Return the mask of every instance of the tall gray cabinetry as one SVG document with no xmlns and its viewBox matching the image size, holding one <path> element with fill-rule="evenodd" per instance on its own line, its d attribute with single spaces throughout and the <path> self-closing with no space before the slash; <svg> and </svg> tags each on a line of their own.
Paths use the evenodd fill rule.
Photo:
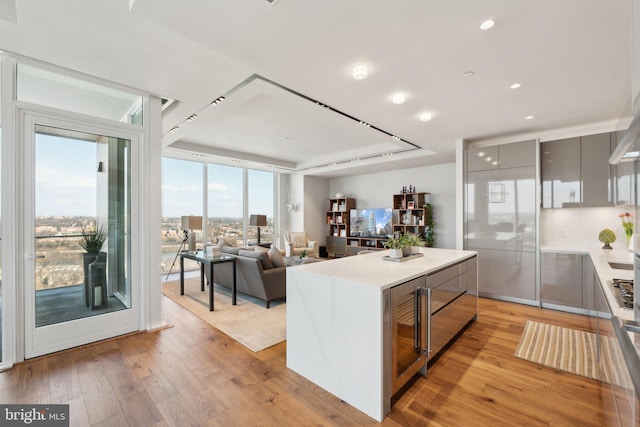
<svg viewBox="0 0 640 427">
<path fill-rule="evenodd" d="M 465 249 L 478 251 L 478 288 L 480 295 L 524 302 L 536 302 L 536 170 L 536 140 L 522 142 L 486 147 L 474 147 L 466 150 L 465 177 Z"/>
</svg>

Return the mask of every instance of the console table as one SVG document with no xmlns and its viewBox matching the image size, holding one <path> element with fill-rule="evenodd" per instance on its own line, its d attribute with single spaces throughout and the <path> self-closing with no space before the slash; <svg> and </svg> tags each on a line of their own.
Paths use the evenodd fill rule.
<svg viewBox="0 0 640 427">
<path fill-rule="evenodd" d="M 186 251 L 181 253 L 180 258 L 180 295 L 184 295 L 184 258 L 195 260 L 200 263 L 201 291 L 204 291 L 204 273 L 205 263 L 208 266 L 211 280 L 209 284 L 209 311 L 214 311 L 214 293 L 213 289 L 214 285 L 214 265 L 217 264 L 229 262 L 233 263 L 232 303 L 232 305 L 236 305 L 236 258 L 228 255 L 216 256 L 208 255 L 203 251 L 192 252 Z"/>
</svg>

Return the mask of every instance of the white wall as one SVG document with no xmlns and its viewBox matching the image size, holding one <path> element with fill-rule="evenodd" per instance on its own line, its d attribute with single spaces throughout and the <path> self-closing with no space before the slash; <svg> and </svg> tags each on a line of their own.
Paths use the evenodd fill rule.
<svg viewBox="0 0 640 427">
<path fill-rule="evenodd" d="M 626 239 L 621 220 L 618 215 L 625 212 L 633 212 L 630 207 L 603 207 L 599 208 L 573 208 L 551 209 L 541 209 L 540 220 L 541 233 L 540 237 L 541 247 L 550 244 L 559 244 L 579 247 L 602 246 L 598 239 L 599 232 L 605 228 L 611 229 L 616 234 L 616 240 L 611 246 L 615 248 L 622 248 L 626 246 Z"/>
<path fill-rule="evenodd" d="M 329 188 L 329 179 L 311 176 L 305 176 L 304 181 L 304 229 L 311 240 L 315 240 L 321 245 L 326 245 L 326 239 L 327 229 L 326 220 L 326 212 L 328 208 Z"/>
<path fill-rule="evenodd" d="M 281 235 L 280 242 L 284 242 L 282 233 L 288 231 L 306 231 L 309 239 L 317 241 L 320 245 L 324 245 L 326 232 L 325 217 L 329 195 L 329 179 L 316 177 L 296 173 L 285 176 L 283 174 L 281 189 L 283 196 L 283 200 L 280 205 L 282 214 L 281 218 Z M 295 210 L 288 211 L 286 206 L 289 201 L 293 202 L 296 206 Z M 284 249 L 282 243 L 280 249 Z M 289 193 L 287 198 L 287 188 Z"/>
<path fill-rule="evenodd" d="M 455 162 L 445 164 L 378 173 L 360 175 L 335 178 L 330 180 L 329 193 L 326 197 L 334 197 L 337 192 L 343 192 L 346 196 L 356 199 L 356 208 L 391 208 L 393 195 L 401 192 L 403 186 L 414 185 L 417 192 L 430 192 L 430 200 L 434 211 L 435 233 L 435 247 L 455 249 L 456 235 L 456 194 Z M 324 225 L 324 217 L 320 219 Z"/>
</svg>

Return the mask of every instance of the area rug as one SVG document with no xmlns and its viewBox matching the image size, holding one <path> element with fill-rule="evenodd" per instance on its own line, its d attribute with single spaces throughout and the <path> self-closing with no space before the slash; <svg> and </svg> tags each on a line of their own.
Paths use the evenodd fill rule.
<svg viewBox="0 0 640 427">
<path fill-rule="evenodd" d="M 269 309 L 264 308 L 264 302 L 239 293 L 237 297 L 237 305 L 231 305 L 231 293 L 227 288 L 214 286 L 214 312 L 209 312 L 208 307 L 208 290 L 205 286 L 205 292 L 200 291 L 200 277 L 185 279 L 185 295 L 180 296 L 179 281 L 164 282 L 163 287 L 163 294 L 203 320 L 231 337 L 253 351 L 257 352 L 286 340 L 286 306 L 285 302 L 273 301 Z"/>
<path fill-rule="evenodd" d="M 517 357 L 549 367 L 627 388 L 631 386 L 623 356 L 613 337 L 606 337 L 602 340 L 601 355 L 603 363 L 598 364 L 597 359 L 596 334 L 588 332 L 532 321 L 527 321 L 522 336 L 515 353 Z"/>
</svg>

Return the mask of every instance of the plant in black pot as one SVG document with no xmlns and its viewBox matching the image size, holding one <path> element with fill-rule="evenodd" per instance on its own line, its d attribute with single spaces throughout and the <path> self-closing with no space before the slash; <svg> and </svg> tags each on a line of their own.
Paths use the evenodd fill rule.
<svg viewBox="0 0 640 427">
<path fill-rule="evenodd" d="M 90 265 L 94 263 L 106 264 L 107 257 L 107 253 L 101 252 L 108 235 L 108 229 L 103 226 L 88 226 L 82 225 L 82 229 L 81 238 L 78 244 L 86 251 L 83 254 L 83 264 L 85 299 L 86 306 L 98 307 L 106 304 L 106 296 L 104 299 L 102 295 L 106 295 L 106 273 L 104 268 L 100 269 L 104 273 L 104 277 L 99 277 L 93 282 L 102 281 L 102 289 L 100 289 L 100 299 L 94 297 L 92 302 L 92 291 L 90 288 L 91 283 L 90 269 Z"/>
</svg>

